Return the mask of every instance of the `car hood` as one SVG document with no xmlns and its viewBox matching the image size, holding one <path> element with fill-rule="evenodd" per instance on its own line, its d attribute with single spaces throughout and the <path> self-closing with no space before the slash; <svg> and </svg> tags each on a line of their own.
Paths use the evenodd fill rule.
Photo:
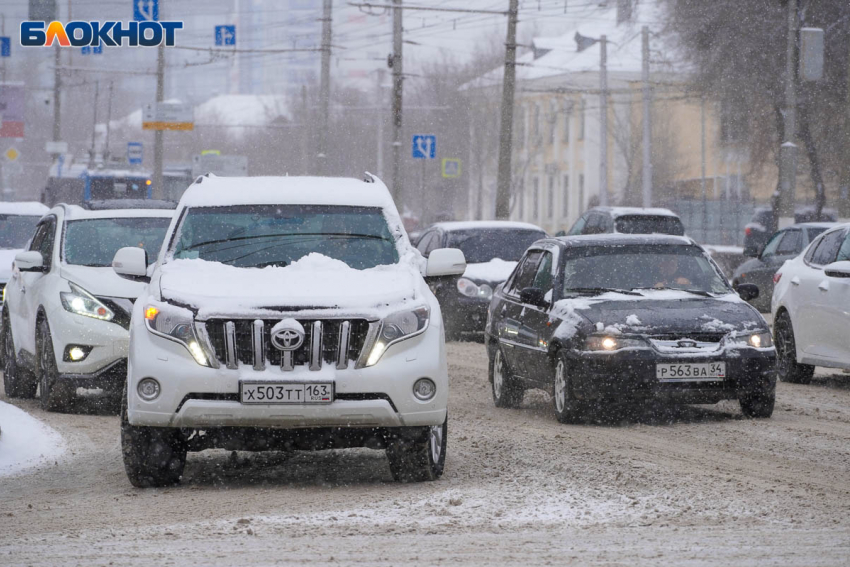
<svg viewBox="0 0 850 567">
<path fill-rule="evenodd" d="M 140 295 L 146 284 L 125 279 L 115 273 L 112 267 L 94 267 L 63 264 L 60 271 L 62 277 L 79 285 L 93 295 L 98 296 L 135 299 Z"/>
<path fill-rule="evenodd" d="M 512 261 L 507 261 L 496 258 L 488 262 L 476 263 L 468 263 L 463 277 L 479 282 L 485 282 L 493 284 L 497 284 L 506 281 L 516 266 L 518 262 Z"/>
<path fill-rule="evenodd" d="M 667 334 L 721 333 L 754 331 L 767 328 L 765 321 L 757 311 L 733 293 L 717 297 L 702 297 L 683 292 L 665 291 L 647 291 L 640 297 L 623 294 L 608 293 L 595 297 L 583 297 L 558 301 L 553 308 L 553 314 L 561 318 L 563 322 L 557 334 L 567 336 L 581 330 L 585 332 L 604 331 L 615 334 L 621 333 L 654 335 Z"/>
<path fill-rule="evenodd" d="M 24 250 L 18 249 L 0 249 L 0 282 L 8 282 L 11 276 L 12 268 L 12 264 L 16 256 Z"/>
<path fill-rule="evenodd" d="M 159 288 L 162 299 L 194 308 L 200 318 L 220 316 L 258 316 L 296 310 L 302 313 L 317 311 L 328 317 L 330 311 L 349 314 L 354 313 L 378 317 L 385 311 L 406 303 L 414 303 L 423 293 L 424 282 L 415 267 L 403 263 L 360 270 L 352 269 L 343 262 L 313 253 L 285 267 L 240 268 L 198 259 L 180 259 L 166 263 L 159 269 Z"/>
</svg>

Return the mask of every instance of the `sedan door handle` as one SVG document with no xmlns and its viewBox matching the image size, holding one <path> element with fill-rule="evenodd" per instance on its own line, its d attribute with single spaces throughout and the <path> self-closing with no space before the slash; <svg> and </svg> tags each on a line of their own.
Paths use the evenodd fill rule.
<svg viewBox="0 0 850 567">
<path fill-rule="evenodd" d="M 800 281 L 799 277 L 795 276 L 790 281 L 790 283 L 796 286 L 798 286 L 800 285 Z"/>
<path fill-rule="evenodd" d="M 825 280 L 820 283 L 818 287 L 821 291 L 825 292 L 829 291 L 829 282 Z"/>
</svg>

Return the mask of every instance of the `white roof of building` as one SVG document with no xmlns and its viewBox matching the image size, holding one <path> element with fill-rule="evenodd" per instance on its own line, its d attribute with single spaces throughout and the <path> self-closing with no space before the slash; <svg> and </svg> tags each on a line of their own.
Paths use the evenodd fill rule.
<svg viewBox="0 0 850 567">
<path fill-rule="evenodd" d="M 18 202 L 12 202 L 4 201 L 0 203 L 0 214 L 11 215 L 34 216 L 41 217 L 49 211 L 49 208 L 45 205 L 39 202 L 32 201 Z"/>
<path fill-rule="evenodd" d="M 507 229 L 530 230 L 545 232 L 542 228 L 536 225 L 529 223 L 513 221 L 483 220 L 479 221 L 451 221 L 435 223 L 433 226 L 447 231 L 458 230 L 491 229 Z"/>
</svg>

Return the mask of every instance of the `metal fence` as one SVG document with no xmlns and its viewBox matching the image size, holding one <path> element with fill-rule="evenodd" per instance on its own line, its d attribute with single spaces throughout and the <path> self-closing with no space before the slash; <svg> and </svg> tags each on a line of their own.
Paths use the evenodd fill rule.
<svg viewBox="0 0 850 567">
<path fill-rule="evenodd" d="M 670 207 L 679 215 L 686 229 L 686 234 L 701 244 L 730 245 L 743 246 L 744 228 L 752 216 L 756 205 L 751 201 L 721 200 L 679 200 Z"/>
</svg>

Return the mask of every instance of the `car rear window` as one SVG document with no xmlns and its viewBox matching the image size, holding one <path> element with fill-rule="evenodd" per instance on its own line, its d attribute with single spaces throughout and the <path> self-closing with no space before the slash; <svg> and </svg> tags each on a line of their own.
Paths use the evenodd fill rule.
<svg viewBox="0 0 850 567">
<path fill-rule="evenodd" d="M 654 233 L 661 234 L 677 235 L 679 236 L 684 235 L 684 226 L 677 217 L 665 216 L 633 215 L 617 216 L 616 223 L 616 228 L 617 232 L 625 234 L 650 234 Z"/>
<path fill-rule="evenodd" d="M 529 247 L 535 242 L 546 237 L 545 232 L 532 230 L 504 228 L 494 229 L 488 228 L 480 229 L 455 230 L 448 233 L 447 247 L 458 248 L 463 251 L 467 263 L 485 263 L 497 258 L 507 261 L 518 261 Z"/>
</svg>

